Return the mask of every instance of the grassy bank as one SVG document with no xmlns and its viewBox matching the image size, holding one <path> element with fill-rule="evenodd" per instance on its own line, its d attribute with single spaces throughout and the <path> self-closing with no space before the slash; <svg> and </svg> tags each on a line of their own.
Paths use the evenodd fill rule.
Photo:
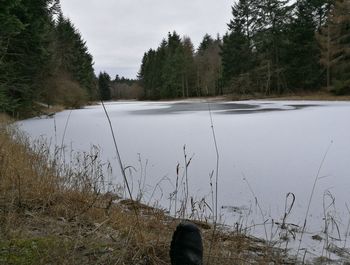
<svg viewBox="0 0 350 265">
<path fill-rule="evenodd" d="M 273 94 L 268 95 L 264 94 L 258 94 L 260 93 L 241 95 L 243 94 L 237 94 L 225 95 L 220 99 L 231 100 L 251 100 L 256 99 L 256 100 L 260 99 L 271 100 L 305 100 L 328 101 L 350 101 L 350 95 L 336 95 L 333 93 L 326 91 L 316 91 L 314 92 L 303 92 L 295 93 Z"/>
<path fill-rule="evenodd" d="M 180 221 L 168 216 L 164 211 L 126 200 L 121 197 L 118 188 L 108 192 L 103 187 L 104 180 L 101 174 L 101 162 L 95 154 L 86 154 L 75 161 L 74 171 L 68 166 L 60 165 L 60 149 L 56 149 L 55 158 L 49 155 L 48 145 L 38 143 L 30 145 L 27 139 L 19 133 L 6 116 L 1 115 L 0 128 L 0 264 L 151 264 L 171 264 L 168 255 L 172 232 Z M 204 240 L 205 264 L 207 264 L 209 248 L 212 244 L 210 264 L 291 264 L 283 251 L 270 246 L 264 242 L 232 231 L 218 230 L 213 238 L 212 225 L 200 223 Z"/>
</svg>

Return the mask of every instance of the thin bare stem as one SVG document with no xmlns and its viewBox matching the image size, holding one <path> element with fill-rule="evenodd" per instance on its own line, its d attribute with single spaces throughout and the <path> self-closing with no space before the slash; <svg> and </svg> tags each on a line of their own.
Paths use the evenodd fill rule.
<svg viewBox="0 0 350 265">
<path fill-rule="evenodd" d="M 219 154 L 215 131 L 213 121 L 212 114 L 210 106 L 210 103 L 208 103 L 209 115 L 210 115 L 211 127 L 216 154 L 216 165 L 215 184 L 215 223 L 217 222 L 218 216 L 218 186 L 219 168 Z"/>
<path fill-rule="evenodd" d="M 56 119 L 54 115 L 53 119 L 54 123 L 54 127 L 55 139 L 55 146 L 57 146 L 57 132 Z"/>
<path fill-rule="evenodd" d="M 117 159 L 119 163 L 120 168 L 128 193 L 129 196 L 133 206 L 133 210 L 134 210 L 137 223 L 138 227 L 139 225 L 139 215 L 138 210 L 135 204 L 134 205 L 134 200 L 132 194 L 128 180 L 126 176 L 124 167 L 122 161 L 121 157 L 117 143 L 113 128 L 109 115 L 106 109 L 103 101 L 101 99 L 102 106 L 103 108 L 108 121 L 112 136 L 117 156 Z M 139 231 L 139 232 L 141 236 L 140 228 Z"/>
<path fill-rule="evenodd" d="M 72 109 L 71 109 L 68 116 L 66 121 L 64 130 L 61 142 L 61 149 L 63 149 L 64 141 L 68 125 L 72 112 Z"/>
<path fill-rule="evenodd" d="M 210 245 L 208 258 L 207 265 L 211 264 L 210 263 L 210 258 L 214 242 L 216 230 L 217 229 L 218 211 L 218 188 L 219 168 L 219 153 L 218 148 L 215 131 L 210 104 L 208 101 L 208 108 L 210 119 L 212 133 L 216 154 L 216 163 L 215 182 L 215 205 L 214 222 L 214 226 L 212 235 L 212 239 Z"/>
<path fill-rule="evenodd" d="M 176 175 L 177 173 L 176 180 L 175 195 L 175 213 L 174 215 L 176 219 L 177 216 L 177 205 L 178 193 L 178 189 L 179 173 L 179 169 L 180 165 L 178 162 L 176 169 Z"/>
<path fill-rule="evenodd" d="M 186 145 L 184 145 L 183 150 L 184 154 L 185 170 L 185 181 L 186 185 L 185 190 L 185 203 L 183 215 L 183 219 L 185 219 L 187 208 L 189 192 L 188 175 L 188 171 L 187 158 L 186 149 Z"/>
<path fill-rule="evenodd" d="M 264 214 L 262 210 L 262 208 L 257 197 L 248 180 L 242 171 L 243 179 L 246 182 L 249 189 L 255 200 L 257 206 L 258 206 L 262 219 L 264 226 L 265 237 L 267 242 L 269 241 L 268 238 L 267 230 L 266 226 L 266 222 Z"/>
<path fill-rule="evenodd" d="M 122 161 L 118 146 L 117 144 L 115 135 L 111 121 L 108 113 L 103 102 L 104 101 L 101 101 L 103 108 L 109 124 L 115 149 L 116 151 L 117 158 L 124 181 L 126 186 L 131 200 L 133 200 L 133 198 L 129 184 L 125 173 L 125 169 L 123 164 Z"/>
<path fill-rule="evenodd" d="M 314 181 L 311 193 L 309 198 L 307 210 L 306 212 L 303 226 L 299 242 L 298 250 L 297 251 L 296 258 L 298 258 L 299 253 L 301 246 L 302 239 L 305 232 L 307 221 L 312 200 L 315 190 L 317 182 L 319 178 L 320 173 L 323 166 L 326 158 L 333 143 L 333 141 L 331 141 L 331 142 L 327 148 L 327 149 L 322 159 L 321 163 L 319 167 L 316 175 Z"/>
<path fill-rule="evenodd" d="M 72 113 L 72 109 L 71 109 L 67 118 L 64 129 L 63 135 L 61 141 L 60 155 L 60 159 L 64 158 L 63 159 L 64 164 L 65 162 L 64 145 L 64 142 L 66 133 L 70 118 Z"/>
<path fill-rule="evenodd" d="M 344 248 L 346 248 L 347 238 L 349 233 L 350 225 L 350 219 L 349 219 L 346 231 L 344 243 Z M 347 203 L 345 203 L 348 213 L 350 214 L 350 210 Z"/>
</svg>

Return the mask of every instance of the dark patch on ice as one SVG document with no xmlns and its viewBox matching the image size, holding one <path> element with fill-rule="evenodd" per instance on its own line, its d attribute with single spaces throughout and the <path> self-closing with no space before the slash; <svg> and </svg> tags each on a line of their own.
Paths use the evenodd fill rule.
<svg viewBox="0 0 350 265">
<path fill-rule="evenodd" d="M 131 113 L 136 114 L 148 115 L 163 114 L 172 114 L 186 112 L 208 111 L 209 109 L 208 103 L 196 102 L 180 102 L 178 103 L 166 103 L 163 105 L 168 107 L 166 108 L 152 109 L 131 111 Z M 241 110 L 255 108 L 260 107 L 256 105 L 237 103 L 210 103 L 210 109 L 213 111 L 237 110 Z"/>
<path fill-rule="evenodd" d="M 220 113 L 221 114 L 245 114 L 262 113 L 266 112 L 281 111 L 285 111 L 292 110 L 292 109 L 274 108 L 256 108 L 258 109 L 241 110 L 240 109 L 236 110 L 225 111 Z"/>
<path fill-rule="evenodd" d="M 292 107 L 296 109 L 301 109 L 311 107 L 319 107 L 324 105 L 320 105 L 314 104 L 315 105 L 311 104 L 293 104 L 289 105 L 286 105 Z"/>
<path fill-rule="evenodd" d="M 319 106 L 320 105 L 304 104 L 295 104 L 264 108 L 264 106 L 270 105 L 274 103 L 268 102 L 263 102 L 259 104 L 239 103 L 235 102 L 221 103 L 211 102 L 210 107 L 211 111 L 221 114 L 249 114 L 266 112 L 279 111 L 284 111 L 302 109 L 309 107 Z M 161 107 L 157 109 L 153 109 L 139 110 L 130 111 L 131 114 L 142 115 L 174 114 L 178 113 L 189 112 L 208 111 L 209 109 L 208 103 L 202 102 L 178 102 L 176 103 L 164 103 L 165 108 Z"/>
</svg>

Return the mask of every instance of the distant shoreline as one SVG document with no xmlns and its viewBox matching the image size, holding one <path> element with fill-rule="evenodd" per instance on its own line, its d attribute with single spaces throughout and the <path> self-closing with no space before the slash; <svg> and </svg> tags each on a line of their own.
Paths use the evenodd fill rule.
<svg viewBox="0 0 350 265">
<path fill-rule="evenodd" d="M 175 98 L 149 99 L 125 99 L 121 98 L 119 99 L 115 98 L 110 101 L 122 101 L 126 100 L 131 101 L 140 101 L 149 102 L 156 101 L 154 102 L 169 101 L 198 101 L 233 101 L 256 100 L 290 100 L 325 101 L 350 101 L 350 95 L 335 95 L 329 92 L 323 91 L 319 91 L 315 92 L 311 92 L 291 93 L 266 95 L 262 94 L 244 94 L 246 95 L 238 94 L 230 94 L 218 96 L 207 96 L 197 97 Z"/>
</svg>

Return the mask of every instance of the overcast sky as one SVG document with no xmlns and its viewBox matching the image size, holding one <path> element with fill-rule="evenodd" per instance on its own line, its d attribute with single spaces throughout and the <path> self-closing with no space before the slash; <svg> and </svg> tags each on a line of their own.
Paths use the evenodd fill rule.
<svg viewBox="0 0 350 265">
<path fill-rule="evenodd" d="M 94 67 L 96 73 L 103 70 L 107 71 L 114 80 L 116 74 L 130 78 L 135 78 L 140 66 L 143 54 L 151 48 L 157 48 L 162 39 L 166 37 L 169 31 L 175 31 L 182 36 L 189 36 L 196 48 L 206 33 L 216 37 L 217 33 L 223 35 L 227 29 L 227 24 L 231 17 L 231 8 L 234 0 L 61 0 L 62 9 L 65 16 L 69 17 L 74 24 L 78 28 L 87 44 L 90 52 L 93 56 L 95 63 Z"/>
</svg>

